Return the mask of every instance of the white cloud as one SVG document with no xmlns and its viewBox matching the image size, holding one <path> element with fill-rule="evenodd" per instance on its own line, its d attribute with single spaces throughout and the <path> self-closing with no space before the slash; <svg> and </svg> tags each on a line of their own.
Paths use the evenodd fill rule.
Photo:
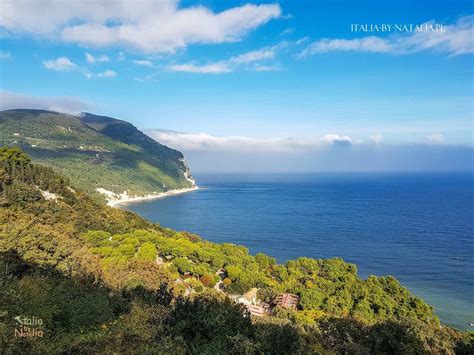
<svg viewBox="0 0 474 355">
<path fill-rule="evenodd" d="M 228 9 L 217 13 L 201 5 L 182 7 L 177 0 L 163 0 L 119 1 L 97 0 L 92 2 L 70 1 L 51 1 L 33 2 L 29 0 L 3 0 L 0 15 L 0 26 L 13 35 L 39 35 L 45 37 L 88 46 L 101 47 L 118 46 L 135 49 L 148 53 L 166 52 L 171 53 L 192 43 L 219 43 L 237 41 L 250 31 L 282 15 L 279 4 L 266 4 L 260 5 L 248 4 Z"/>
<path fill-rule="evenodd" d="M 443 26 L 445 31 L 419 31 L 409 32 L 402 34 L 396 34 L 386 37 L 370 36 L 361 38 L 349 39 L 322 39 L 314 42 L 309 45 L 300 53 L 300 57 L 321 53 L 336 51 L 353 51 L 379 53 L 408 54 L 429 50 L 436 52 L 446 53 L 452 56 L 464 54 L 474 53 L 474 35 L 473 31 L 474 23 L 474 15 L 462 17 L 454 24 Z M 435 21 L 429 21 L 423 25 L 436 25 Z"/>
<path fill-rule="evenodd" d="M 85 53 L 86 59 L 87 62 L 91 64 L 93 64 L 95 61 L 94 55 L 93 57 L 90 53 Z"/>
<path fill-rule="evenodd" d="M 276 137 L 264 138 L 254 138 L 238 136 L 214 136 L 207 133 L 184 133 L 171 131 L 157 130 L 147 130 L 146 133 L 158 141 L 169 146 L 187 151 L 214 151 L 237 152 L 247 151 L 248 152 L 284 152 L 289 153 L 300 152 L 323 147 L 328 144 L 336 146 L 343 145 L 352 145 L 352 140 L 349 136 L 327 135 L 322 138 L 311 138 L 313 139 Z"/>
<path fill-rule="evenodd" d="M 216 136 L 206 133 L 185 133 L 156 130 L 148 130 L 144 132 L 164 145 L 183 151 L 193 171 L 198 172 L 286 172 L 291 171 L 296 172 L 367 171 L 395 171 L 472 170 L 472 161 L 473 147 L 468 147 L 428 144 L 375 144 L 368 142 L 361 142 L 345 135 L 330 134 L 320 138 L 255 138 L 236 136 Z"/>
<path fill-rule="evenodd" d="M 278 65 L 263 65 L 257 64 L 253 66 L 253 70 L 256 71 L 280 71 L 281 69 L 282 68 Z"/>
<path fill-rule="evenodd" d="M 1 51 L 0 49 L 0 60 L 9 60 L 13 57 L 12 56 L 10 52 Z"/>
<path fill-rule="evenodd" d="M 223 137 L 215 136 L 205 133 L 184 133 L 167 131 L 153 130 L 149 130 L 145 132 L 158 141 L 162 143 L 178 149 L 202 151 L 250 151 L 254 150 L 265 151 L 290 151 L 296 149 L 299 144 L 291 139 L 277 138 L 258 139 L 238 136 L 225 136 Z"/>
<path fill-rule="evenodd" d="M 322 138 L 323 143 L 328 143 L 336 145 L 342 145 L 340 146 L 347 145 L 352 145 L 353 141 L 352 140 L 349 136 L 346 135 L 328 134 Z"/>
<path fill-rule="evenodd" d="M 442 144 L 445 143 L 445 137 L 440 133 L 434 133 L 436 134 L 429 135 L 427 138 L 430 143 L 438 144 Z"/>
<path fill-rule="evenodd" d="M 390 43 L 385 39 L 373 36 L 363 38 L 347 40 L 345 39 L 324 39 L 314 42 L 302 51 L 301 56 L 306 56 L 312 54 L 322 53 L 334 51 L 353 51 L 387 53 L 391 51 Z"/>
<path fill-rule="evenodd" d="M 284 36 L 291 35 L 293 32 L 294 34 L 294 29 L 292 28 L 288 28 L 284 30 L 280 33 L 280 36 Z"/>
<path fill-rule="evenodd" d="M 125 56 L 123 52 L 120 51 L 118 54 L 117 58 L 117 62 L 118 60 L 119 62 L 125 60 Z"/>
<path fill-rule="evenodd" d="M 168 66 L 168 70 L 175 71 L 211 74 L 226 73 L 234 71 L 236 68 L 244 66 L 247 70 L 264 71 L 273 71 L 280 70 L 279 66 L 275 65 L 263 65 L 257 62 L 274 59 L 278 51 L 288 46 L 288 42 L 283 41 L 275 45 L 262 48 L 258 50 L 251 51 L 216 62 L 213 62 L 202 65 L 198 65 L 191 63 L 172 65 Z"/>
<path fill-rule="evenodd" d="M 271 47 L 267 48 L 266 48 L 259 50 L 252 51 L 230 58 L 229 61 L 231 62 L 239 64 L 244 63 L 248 63 L 258 61 L 264 59 L 271 59 L 275 57 L 276 49 L 277 48 Z"/>
<path fill-rule="evenodd" d="M 205 133 L 183 133 L 170 131 L 146 130 L 147 134 L 161 143 L 177 149 L 184 153 L 193 171 L 198 172 L 286 172 L 291 171 L 295 172 L 368 171 L 399 171 L 467 170 L 472 171 L 472 160 L 473 148 L 456 146 L 427 144 L 408 144 L 396 145 L 386 144 L 376 145 L 360 142 L 347 136 L 334 134 L 312 139 L 298 138 L 254 138 L 233 136 L 221 137 L 215 136 Z"/>
<path fill-rule="evenodd" d="M 155 82 L 157 81 L 156 78 L 159 74 L 159 72 L 157 72 L 141 77 L 135 77 L 134 80 L 140 82 L 145 82 L 150 81 Z"/>
<path fill-rule="evenodd" d="M 299 39 L 294 43 L 297 45 L 299 45 L 305 43 L 310 39 L 308 38 L 310 37 L 307 36 L 303 37 Z"/>
<path fill-rule="evenodd" d="M 258 71 L 280 71 L 281 69 L 282 68 L 278 65 L 269 65 L 255 64 L 252 68 L 253 70 Z"/>
<path fill-rule="evenodd" d="M 109 62 L 110 60 L 108 56 L 106 55 L 102 55 L 100 56 L 95 60 L 98 62 Z"/>
<path fill-rule="evenodd" d="M 370 135 L 369 138 L 370 141 L 375 144 L 379 144 L 383 143 L 383 138 L 382 134 L 378 133 L 379 134 Z"/>
<path fill-rule="evenodd" d="M 71 62 L 69 58 L 65 57 L 59 57 L 59 58 L 52 60 L 43 61 L 43 65 L 48 69 L 56 71 L 71 71 L 75 70 L 77 67 L 76 63 Z"/>
<path fill-rule="evenodd" d="M 91 54 L 89 53 L 85 53 L 86 59 L 86 60 L 89 64 L 93 64 L 97 62 L 109 62 L 110 60 L 108 56 L 106 55 L 101 55 L 97 57 L 95 57 Z"/>
<path fill-rule="evenodd" d="M 181 64 L 168 66 L 168 69 L 172 71 L 179 72 L 201 73 L 202 74 L 212 74 L 227 73 L 232 71 L 226 63 L 222 62 L 217 62 L 219 63 L 214 63 L 205 65 L 201 65 L 201 66 L 190 63 L 186 64 Z"/>
<path fill-rule="evenodd" d="M 91 110 L 91 105 L 88 104 L 79 99 L 71 97 L 40 97 L 27 95 L 4 90 L 0 90 L 0 110 L 19 109 L 40 109 L 73 114 L 77 114 L 83 111 Z"/>
<path fill-rule="evenodd" d="M 104 70 L 106 71 L 97 74 L 97 77 L 102 78 L 112 78 L 117 76 L 117 73 L 115 71 L 109 70 Z"/>
<path fill-rule="evenodd" d="M 52 60 L 43 61 L 43 65 L 48 69 L 56 71 L 72 72 L 73 71 L 78 72 L 85 76 L 87 79 L 98 78 L 112 78 L 117 76 L 116 72 L 112 70 L 106 70 L 102 72 L 96 74 L 91 72 L 87 67 L 79 66 L 72 62 L 69 58 L 65 57 L 59 57 L 59 58 Z M 90 53 L 86 53 L 86 58 L 90 63 L 91 58 L 87 56 Z M 94 58 L 94 61 L 97 61 L 97 58 Z"/>
<path fill-rule="evenodd" d="M 137 65 L 149 67 L 153 67 L 153 63 L 151 61 L 147 60 L 133 60 L 132 62 Z"/>
</svg>

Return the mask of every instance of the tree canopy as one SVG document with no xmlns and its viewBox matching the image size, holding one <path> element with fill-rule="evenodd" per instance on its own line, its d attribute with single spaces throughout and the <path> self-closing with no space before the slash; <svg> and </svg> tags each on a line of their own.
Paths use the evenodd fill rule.
<svg viewBox="0 0 474 355">
<path fill-rule="evenodd" d="M 101 205 L 50 168 L 32 164 L 30 158 L 17 148 L 0 148 L 0 271 L 0 303 L 5 316 L 0 318 L 0 347 L 7 353 L 129 353 L 131 349 L 138 353 L 271 354 L 322 353 L 326 352 L 371 354 L 471 353 L 473 345 L 472 337 L 440 324 L 432 307 L 411 293 L 394 278 L 371 276 L 364 280 L 357 275 L 357 267 L 338 258 L 328 259 L 299 258 L 280 265 L 273 258 L 262 253 L 251 255 L 247 248 L 229 243 L 219 244 L 209 242 L 192 233 L 174 231 L 149 222 L 132 213 Z M 300 302 L 296 310 L 276 309 L 271 317 L 254 318 L 241 306 L 230 300 L 227 294 L 242 293 L 254 287 L 258 288 L 258 299 L 268 302 L 278 294 L 286 292 L 298 295 Z M 11 336 L 17 315 L 33 315 L 44 320 L 44 338 L 15 338 Z M 213 288 L 222 278 L 223 293 Z"/>
</svg>

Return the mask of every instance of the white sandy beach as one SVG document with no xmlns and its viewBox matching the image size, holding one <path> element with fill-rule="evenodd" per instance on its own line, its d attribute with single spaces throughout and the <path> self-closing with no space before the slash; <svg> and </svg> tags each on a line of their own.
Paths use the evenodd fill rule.
<svg viewBox="0 0 474 355">
<path fill-rule="evenodd" d="M 142 196 L 129 196 L 125 190 L 122 194 L 117 194 L 102 188 L 97 188 L 96 191 L 105 195 L 107 200 L 107 205 L 113 207 L 117 207 L 120 205 L 124 205 L 129 203 L 164 198 L 175 195 L 190 192 L 199 189 L 198 185 L 193 187 L 187 188 L 170 190 L 168 191 L 155 194 L 150 194 Z"/>
</svg>

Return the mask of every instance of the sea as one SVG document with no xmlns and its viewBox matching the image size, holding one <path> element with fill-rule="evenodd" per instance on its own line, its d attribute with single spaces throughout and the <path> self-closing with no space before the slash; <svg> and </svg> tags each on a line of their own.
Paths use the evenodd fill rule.
<svg viewBox="0 0 474 355">
<path fill-rule="evenodd" d="M 474 322 L 474 175 L 470 173 L 359 173 L 357 174 L 203 174 L 195 176 L 199 190 L 166 198 L 129 204 L 123 207 L 165 227 L 193 232 L 212 242 L 229 242 L 246 246 L 253 254 L 263 252 L 274 257 L 281 263 L 303 256 L 315 258 L 341 257 L 348 262 L 356 263 L 360 277 L 365 278 L 370 275 L 393 275 L 412 292 L 433 306 L 442 322 L 460 329 L 474 330 L 469 324 Z"/>
</svg>

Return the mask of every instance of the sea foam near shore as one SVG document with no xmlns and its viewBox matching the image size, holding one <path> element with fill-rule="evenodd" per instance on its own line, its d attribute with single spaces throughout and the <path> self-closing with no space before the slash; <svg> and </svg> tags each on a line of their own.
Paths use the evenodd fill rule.
<svg viewBox="0 0 474 355">
<path fill-rule="evenodd" d="M 163 198 L 175 195 L 193 191 L 197 190 L 199 186 L 194 186 L 190 188 L 175 189 L 155 194 L 151 194 L 140 196 L 129 196 L 125 190 L 122 194 L 118 194 L 103 188 L 97 188 L 96 191 L 106 196 L 107 201 L 107 205 L 112 207 L 116 207 L 120 205 L 124 205 L 129 203 L 138 202 Z"/>
</svg>

